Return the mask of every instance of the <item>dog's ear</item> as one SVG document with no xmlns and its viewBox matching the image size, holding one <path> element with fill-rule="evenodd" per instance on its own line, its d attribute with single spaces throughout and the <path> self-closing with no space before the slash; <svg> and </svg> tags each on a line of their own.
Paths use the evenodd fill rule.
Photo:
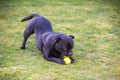
<svg viewBox="0 0 120 80">
<path fill-rule="evenodd" d="M 61 39 L 61 37 L 57 37 L 55 42 L 58 43 Z"/>
<path fill-rule="evenodd" d="M 69 35 L 69 38 L 70 36 L 73 40 L 75 37 L 73 35 Z"/>
<path fill-rule="evenodd" d="M 51 48 L 56 48 L 54 47 L 61 39 L 61 37 L 57 37 L 54 39 L 53 40 L 51 44 Z"/>
</svg>

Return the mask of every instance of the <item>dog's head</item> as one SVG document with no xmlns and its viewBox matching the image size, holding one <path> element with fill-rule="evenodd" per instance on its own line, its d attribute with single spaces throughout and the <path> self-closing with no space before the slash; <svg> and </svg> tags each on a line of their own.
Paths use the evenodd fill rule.
<svg viewBox="0 0 120 80">
<path fill-rule="evenodd" d="M 74 46 L 74 40 L 73 42 L 74 36 L 70 35 L 69 36 L 65 35 L 61 35 L 63 36 L 58 36 L 56 39 L 54 46 L 54 49 L 60 53 L 62 57 L 65 56 L 72 56 L 73 52 L 72 54 L 72 49 Z"/>
</svg>

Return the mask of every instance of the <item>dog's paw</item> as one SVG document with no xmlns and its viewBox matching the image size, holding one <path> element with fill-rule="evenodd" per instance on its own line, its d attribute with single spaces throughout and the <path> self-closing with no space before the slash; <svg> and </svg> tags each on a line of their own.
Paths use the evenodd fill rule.
<svg viewBox="0 0 120 80">
<path fill-rule="evenodd" d="M 72 63 L 74 63 L 75 60 L 71 57 L 70 56 L 71 62 Z"/>
<path fill-rule="evenodd" d="M 60 64 L 64 65 L 65 63 L 65 61 L 64 60 L 60 60 L 56 62 L 59 64 Z"/>
<path fill-rule="evenodd" d="M 74 63 L 74 60 L 71 60 L 71 63 Z"/>
<path fill-rule="evenodd" d="M 25 50 L 26 48 L 21 46 L 20 49 Z"/>
</svg>

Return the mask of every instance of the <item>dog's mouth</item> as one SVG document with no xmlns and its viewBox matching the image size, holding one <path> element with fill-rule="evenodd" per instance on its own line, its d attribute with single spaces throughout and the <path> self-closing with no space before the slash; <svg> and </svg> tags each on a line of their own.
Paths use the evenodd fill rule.
<svg viewBox="0 0 120 80">
<path fill-rule="evenodd" d="M 64 55 L 66 56 L 70 56 L 68 57 L 72 56 L 73 52 L 72 54 L 72 51 L 66 54 Z"/>
<path fill-rule="evenodd" d="M 65 58 L 63 57 L 65 56 L 69 57 L 73 55 L 71 54 L 63 54 L 62 53 L 61 58 Z"/>
</svg>

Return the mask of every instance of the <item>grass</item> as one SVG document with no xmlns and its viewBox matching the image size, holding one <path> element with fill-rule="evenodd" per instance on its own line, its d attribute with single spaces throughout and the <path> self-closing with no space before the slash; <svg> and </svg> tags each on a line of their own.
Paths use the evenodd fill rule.
<svg viewBox="0 0 120 80">
<path fill-rule="evenodd" d="M 0 80 L 119 80 L 120 78 L 120 10 L 119 12 L 120 6 L 120 1 L 118 0 L 1 0 L 0 3 Z M 46 61 L 43 57 L 40 51 L 36 48 L 35 43 L 35 39 L 34 35 L 28 40 L 27 45 L 27 49 L 23 51 L 19 49 L 21 45 L 23 36 L 23 32 L 25 28 L 25 26 L 28 22 L 21 23 L 20 21 L 23 17 L 27 16 L 32 13 L 37 13 L 43 16 L 44 16 L 50 20 L 55 31 L 60 32 L 62 32 L 69 35 L 69 34 L 73 34 L 75 37 L 75 46 L 73 50 L 74 54 L 73 56 L 75 60 L 74 64 L 67 65 L 63 65 L 57 64 L 53 62 Z"/>
</svg>

